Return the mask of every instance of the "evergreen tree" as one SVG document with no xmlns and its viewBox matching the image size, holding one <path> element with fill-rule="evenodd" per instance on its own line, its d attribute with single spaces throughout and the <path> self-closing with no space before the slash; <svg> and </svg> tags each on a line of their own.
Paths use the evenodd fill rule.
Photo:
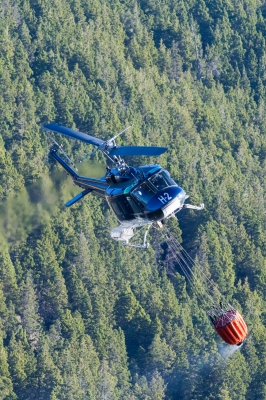
<svg viewBox="0 0 266 400">
<path fill-rule="evenodd" d="M 1 245 L 0 258 L 0 398 L 7 399 L 165 399 L 217 398 L 232 399 L 266 398 L 265 331 L 265 259 L 266 255 L 265 214 L 265 90 L 266 76 L 265 27 L 266 9 L 261 1 L 182 0 L 98 1 L 61 0 L 40 2 L 22 0 L 18 2 L 4 2 L 1 12 L 0 37 L 0 198 Z M 159 145 L 170 147 L 158 160 L 147 158 L 128 160 L 133 165 L 158 163 L 166 168 L 191 197 L 191 203 L 205 203 L 205 211 L 183 210 L 167 222 L 168 227 L 201 267 L 245 318 L 249 331 L 247 341 L 233 354 L 223 361 L 223 347 L 195 295 L 177 267 L 166 261 L 167 249 L 159 244 L 144 251 L 126 248 L 108 238 L 110 231 L 118 223 L 104 200 L 90 195 L 69 209 L 63 207 L 64 202 L 76 193 L 59 166 L 48 158 L 50 141 L 38 126 L 54 121 L 105 140 L 122 130 L 125 125 L 134 123 L 134 127 L 116 141 L 120 145 Z M 56 139 L 73 159 L 78 160 L 92 150 L 89 145 L 56 135 Z M 104 157 L 99 152 L 81 167 L 81 175 L 94 176 L 104 170 Z M 154 234 L 151 230 L 150 242 L 154 245 Z"/>
<path fill-rule="evenodd" d="M 1 335 L 0 348 L 0 397 L 3 400 L 6 398 L 15 399 L 13 400 L 17 399 L 17 397 L 14 392 L 13 389 L 12 379 L 11 378 L 8 366 L 7 355 L 7 353 L 3 344 L 3 335 Z"/>
</svg>

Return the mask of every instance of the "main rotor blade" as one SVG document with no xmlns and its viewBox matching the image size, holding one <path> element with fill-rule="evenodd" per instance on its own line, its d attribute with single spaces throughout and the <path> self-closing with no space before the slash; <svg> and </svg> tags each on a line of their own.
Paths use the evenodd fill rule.
<svg viewBox="0 0 266 400">
<path fill-rule="evenodd" d="M 62 134 L 69 137 L 80 140 L 87 143 L 98 146 L 101 146 L 105 141 L 101 139 L 96 138 L 81 132 L 53 123 L 50 123 L 43 126 L 42 125 L 42 129 L 51 131 Z"/>
<path fill-rule="evenodd" d="M 165 147 L 147 146 L 118 146 L 110 151 L 109 155 L 112 156 L 116 155 L 117 156 L 158 156 L 162 154 L 169 149 Z"/>
</svg>

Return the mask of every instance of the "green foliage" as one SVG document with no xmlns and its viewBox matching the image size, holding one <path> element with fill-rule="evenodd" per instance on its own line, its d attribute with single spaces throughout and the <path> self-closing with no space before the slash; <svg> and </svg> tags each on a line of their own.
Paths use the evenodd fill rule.
<svg viewBox="0 0 266 400">
<path fill-rule="evenodd" d="M 261 0 L 192 0 L 86 1 L 82 0 L 60 1 L 11 0 L 3 4 L 0 19 L 0 168 L 1 228 L 0 271 L 0 398 L 37 400 L 118 399 L 239 399 L 266 398 L 266 290 L 266 222 L 265 207 L 266 165 L 265 115 L 266 90 L 266 8 Z M 205 202 L 205 209 L 201 214 L 186 209 L 168 224 L 172 232 L 215 282 L 226 297 L 243 313 L 249 329 L 248 339 L 240 350 L 229 356 L 179 269 L 166 267 L 164 247 L 157 243 L 153 231 L 150 239 L 154 246 L 145 252 L 124 248 L 109 238 L 109 231 L 117 222 L 104 201 L 90 195 L 69 209 L 61 205 L 76 192 L 65 178 L 59 167 L 48 159 L 49 140 L 38 126 L 54 121 L 106 139 L 131 122 L 135 126 L 118 140 L 118 144 L 165 145 L 170 148 L 159 160 L 191 197 L 191 203 Z M 60 143 L 77 160 L 90 151 L 86 145 L 61 138 Z M 84 164 L 84 175 L 101 174 L 104 159 L 97 154 L 92 164 Z M 159 162 L 143 158 L 130 160 L 133 164 Z"/>
<path fill-rule="evenodd" d="M 11 378 L 8 366 L 7 353 L 5 348 L 3 344 L 3 338 L 1 334 L 0 351 L 0 387 L 1 391 L 0 392 L 1 400 L 3 400 L 7 398 L 10 399 L 17 399 L 17 397 L 14 392 L 13 389 L 12 378 Z"/>
</svg>

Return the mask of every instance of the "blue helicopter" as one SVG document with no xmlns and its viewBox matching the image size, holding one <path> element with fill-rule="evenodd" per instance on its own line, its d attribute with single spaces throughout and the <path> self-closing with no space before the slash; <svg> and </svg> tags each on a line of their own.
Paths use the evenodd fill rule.
<svg viewBox="0 0 266 400">
<path fill-rule="evenodd" d="M 61 146 L 49 135 L 55 144 L 50 151 L 51 156 L 64 168 L 71 177 L 75 185 L 79 186 L 84 190 L 65 204 L 68 208 L 90 193 L 105 199 L 121 224 L 111 231 L 111 237 L 126 246 L 145 248 L 149 246 L 146 239 L 149 228 L 153 225 L 158 229 L 162 227 L 166 220 L 184 208 L 189 208 L 202 211 L 204 204 L 197 206 L 185 204 L 185 200 L 189 197 L 181 187 L 173 180 L 168 171 L 157 164 L 146 165 L 135 168 L 127 165 L 121 157 L 130 156 L 158 156 L 167 151 L 167 147 L 143 146 L 116 146 L 115 139 L 132 126 L 126 128 L 114 137 L 106 141 L 72 129 L 54 123 L 50 123 L 41 127 L 46 131 L 50 131 L 97 146 L 95 150 L 84 157 L 82 161 L 100 149 L 111 163 L 112 167 L 106 166 L 106 175 L 99 179 L 79 175 L 70 165 L 73 164 Z M 128 242 L 143 227 L 146 227 L 142 244 L 134 244 Z M 63 153 L 63 159 L 58 153 Z"/>
</svg>

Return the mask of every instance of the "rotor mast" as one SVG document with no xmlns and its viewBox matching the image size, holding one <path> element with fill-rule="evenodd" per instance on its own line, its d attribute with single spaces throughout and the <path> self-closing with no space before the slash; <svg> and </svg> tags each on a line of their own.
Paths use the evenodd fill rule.
<svg viewBox="0 0 266 400">
<path fill-rule="evenodd" d="M 99 150 L 101 150 L 105 155 L 108 158 L 114 163 L 115 161 L 109 155 L 110 151 L 117 147 L 115 140 L 118 137 L 133 126 L 133 124 L 124 129 L 112 138 L 106 141 L 101 145 L 93 151 L 89 153 L 79 161 L 82 162 L 90 156 L 97 152 Z"/>
</svg>

